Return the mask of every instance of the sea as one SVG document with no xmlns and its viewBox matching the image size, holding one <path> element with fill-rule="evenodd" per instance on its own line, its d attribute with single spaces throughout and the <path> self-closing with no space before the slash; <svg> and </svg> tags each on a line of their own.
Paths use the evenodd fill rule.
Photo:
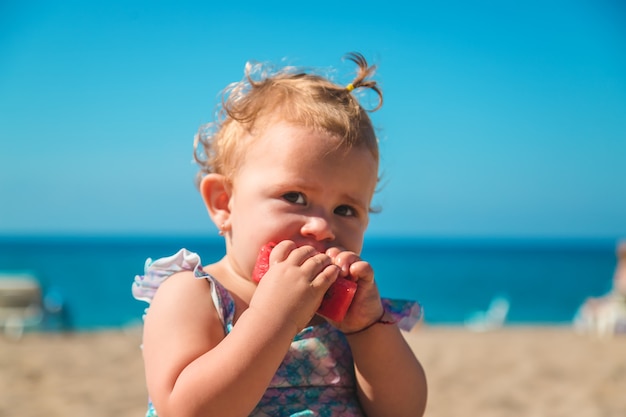
<svg viewBox="0 0 626 417">
<path fill-rule="evenodd" d="M 602 295 L 609 291 L 616 262 L 615 249 L 617 241 L 608 239 L 434 238 L 412 237 L 367 237 L 361 256 L 372 264 L 381 294 L 385 297 L 416 300 L 422 305 L 425 323 L 436 325 L 466 325 L 469 318 L 486 311 L 495 299 L 507 300 L 508 312 L 504 325 L 569 325 L 581 304 L 587 297 Z M 146 303 L 133 299 L 130 286 L 137 274 L 142 274 L 146 259 L 168 256 L 183 247 L 200 254 L 203 263 L 207 264 L 222 258 L 224 251 L 223 241 L 218 238 L 178 236 L 0 236 L 0 274 L 20 273 L 34 276 L 40 282 L 46 304 L 55 306 L 56 322 L 50 329 L 70 329 L 74 331 L 92 331 L 104 329 L 122 329 L 140 325 Z M 57 314 L 61 305 L 62 315 Z"/>
</svg>

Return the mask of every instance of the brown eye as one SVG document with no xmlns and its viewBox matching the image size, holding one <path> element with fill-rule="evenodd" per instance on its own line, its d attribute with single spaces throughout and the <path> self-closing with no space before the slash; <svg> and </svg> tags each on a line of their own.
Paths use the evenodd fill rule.
<svg viewBox="0 0 626 417">
<path fill-rule="evenodd" d="M 335 214 L 348 217 L 351 216 L 355 216 L 356 214 L 355 210 L 351 207 L 346 205 L 342 205 L 342 206 L 337 207 L 334 211 Z"/>
<path fill-rule="evenodd" d="M 298 192 L 290 192 L 283 195 L 283 198 L 287 201 L 294 204 L 298 204 L 302 205 L 306 204 L 306 201 L 303 194 Z"/>
</svg>

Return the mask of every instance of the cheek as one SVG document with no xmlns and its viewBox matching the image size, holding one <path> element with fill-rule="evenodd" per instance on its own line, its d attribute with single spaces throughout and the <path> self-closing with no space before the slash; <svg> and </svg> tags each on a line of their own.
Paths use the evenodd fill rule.
<svg viewBox="0 0 626 417">
<path fill-rule="evenodd" d="M 341 239 L 342 245 L 347 249 L 356 253 L 360 255 L 363 245 L 365 229 L 361 224 L 361 226 L 347 229 L 345 233 L 343 239 Z"/>
</svg>

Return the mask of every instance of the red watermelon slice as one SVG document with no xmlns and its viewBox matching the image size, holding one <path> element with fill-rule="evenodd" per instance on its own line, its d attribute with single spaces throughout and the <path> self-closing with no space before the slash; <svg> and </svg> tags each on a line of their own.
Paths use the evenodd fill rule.
<svg viewBox="0 0 626 417">
<path fill-rule="evenodd" d="M 273 242 L 269 242 L 261 248 L 257 257 L 257 260 L 252 273 L 252 280 L 258 283 L 268 270 L 269 268 L 269 257 L 272 250 L 277 244 Z"/>
<path fill-rule="evenodd" d="M 355 282 L 339 277 L 327 291 L 317 312 L 320 315 L 336 322 L 341 322 L 344 318 L 355 294 L 357 286 Z M 252 275 L 252 279 L 258 283 L 269 268 L 269 256 L 271 251 L 276 245 L 276 243 L 270 242 L 263 246 L 260 251 Z"/>
</svg>

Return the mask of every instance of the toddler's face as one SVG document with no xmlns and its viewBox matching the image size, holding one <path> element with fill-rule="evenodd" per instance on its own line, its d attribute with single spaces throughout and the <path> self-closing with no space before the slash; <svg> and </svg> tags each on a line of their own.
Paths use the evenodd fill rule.
<svg viewBox="0 0 626 417">
<path fill-rule="evenodd" d="M 309 244 L 322 251 L 334 246 L 360 253 L 369 218 L 370 203 L 377 183 L 378 163 L 368 149 L 361 146 L 350 149 L 336 148 L 337 139 L 327 134 L 281 122 L 268 126 L 260 136 L 252 140 L 242 163 L 234 176 L 232 194 L 230 202 L 231 254 L 237 264 L 247 276 L 252 269 L 260 247 L 269 241 L 293 240 L 298 246 Z"/>
</svg>

